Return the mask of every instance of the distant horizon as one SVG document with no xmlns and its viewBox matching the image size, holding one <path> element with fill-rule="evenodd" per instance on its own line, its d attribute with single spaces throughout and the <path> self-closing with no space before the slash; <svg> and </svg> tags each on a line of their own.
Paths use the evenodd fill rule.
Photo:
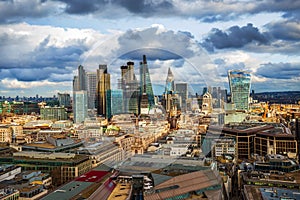
<svg viewBox="0 0 300 200">
<path fill-rule="evenodd" d="M 256 92 L 255 90 L 255 94 L 268 93 L 286 93 L 299 92 L 300 94 L 300 90 L 298 91 L 272 91 L 260 92 Z M 26 97 L 24 98 L 36 97 L 36 95 L 30 96 L 22 96 L 18 95 L 14 96 L 9 96 L 2 95 L 1 97 L 0 95 L 1 99 L 3 96 L 6 98 L 16 98 L 18 96 L 20 98 L 22 98 Z M 44 98 L 53 98 L 54 95 L 57 97 L 58 92 L 57 94 L 54 94 L 51 96 L 45 96 L 37 94 L 39 99 L 41 97 Z M 65 92 L 59 92 L 65 94 L 66 93 L 71 95 L 71 99 L 72 97 L 71 93 Z M 159 94 L 156 94 L 154 93 L 155 96 L 159 96 L 164 94 L 163 93 Z M 230 92 L 231 91 L 227 90 L 227 94 L 230 94 Z M 200 95 L 202 95 L 202 91 L 201 90 L 201 94 L 197 92 Z M 196 93 L 195 93 L 191 95 L 196 95 Z M 251 89 L 249 94 L 251 94 L 251 90 L 252 91 Z"/>
</svg>

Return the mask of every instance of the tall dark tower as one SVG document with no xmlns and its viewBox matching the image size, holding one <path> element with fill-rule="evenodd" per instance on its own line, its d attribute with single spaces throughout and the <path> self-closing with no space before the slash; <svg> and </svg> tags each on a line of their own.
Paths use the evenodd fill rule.
<svg viewBox="0 0 300 200">
<path fill-rule="evenodd" d="M 84 90 L 88 89 L 86 87 L 86 73 L 83 66 L 81 65 L 79 65 L 78 68 L 78 75 L 76 76 L 74 76 L 73 83 L 73 91 L 77 91 Z"/>
<path fill-rule="evenodd" d="M 121 66 L 121 85 L 120 89 L 124 90 L 123 91 L 123 100 L 124 98 L 123 105 L 124 103 L 123 108 L 125 113 L 131 113 L 138 114 L 138 106 L 139 92 L 138 83 L 136 77 L 134 73 L 134 62 L 127 62 L 127 66 Z"/>
<path fill-rule="evenodd" d="M 97 87 L 96 102 L 97 110 L 97 114 L 102 116 L 106 116 L 106 94 L 107 90 L 110 90 L 110 74 L 108 74 L 107 69 L 107 65 L 99 65 L 99 69 L 97 71 L 97 76 L 98 82 Z"/>
<path fill-rule="evenodd" d="M 81 65 L 79 65 L 78 70 L 78 86 L 79 86 L 78 90 L 84 90 L 88 89 L 86 87 L 86 73 L 83 66 Z"/>
<path fill-rule="evenodd" d="M 146 55 L 143 55 L 143 60 L 144 61 L 140 62 L 140 95 L 139 102 L 140 112 L 145 109 L 149 111 L 150 107 L 154 105 L 154 96 L 151 81 L 148 67 L 146 57 Z M 147 112 L 146 110 L 145 114 Z M 143 102 L 142 100 L 143 98 Z"/>
</svg>

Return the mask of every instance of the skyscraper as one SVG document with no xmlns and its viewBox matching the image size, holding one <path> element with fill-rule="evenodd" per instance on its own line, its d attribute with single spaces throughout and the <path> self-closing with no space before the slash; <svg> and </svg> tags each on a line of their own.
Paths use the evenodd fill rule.
<svg viewBox="0 0 300 200">
<path fill-rule="evenodd" d="M 108 74 L 107 69 L 107 65 L 99 65 L 99 69 L 97 71 L 97 77 L 98 81 L 97 88 L 96 100 L 97 112 L 98 115 L 106 116 L 106 91 L 110 89 L 110 74 Z"/>
<path fill-rule="evenodd" d="M 180 109 L 180 98 L 178 94 L 176 94 L 174 86 L 174 77 L 172 72 L 170 68 L 169 67 L 168 71 L 165 88 L 165 93 L 164 91 L 163 97 L 162 104 L 167 112 L 171 114 L 169 115 L 175 116 L 177 112 L 178 109 Z"/>
<path fill-rule="evenodd" d="M 96 98 L 97 86 L 98 80 L 97 73 L 95 72 L 86 72 L 86 83 L 88 94 L 88 107 L 89 109 L 93 109 L 97 106 L 95 106 Z"/>
<path fill-rule="evenodd" d="M 81 91 L 73 91 L 73 103 L 74 121 L 76 123 L 80 123 L 84 122 L 84 121 L 87 116 L 87 108 L 88 110 L 87 101 L 87 91 L 83 90 L 79 90 Z"/>
<path fill-rule="evenodd" d="M 187 110 L 187 106 L 188 92 L 188 84 L 186 83 L 177 83 L 175 84 L 176 88 L 176 92 L 179 96 L 181 98 L 181 102 L 180 106 L 182 111 L 186 111 Z"/>
<path fill-rule="evenodd" d="M 165 92 L 167 95 L 167 93 L 172 91 L 173 93 L 174 91 L 174 76 L 171 70 L 171 68 L 169 68 L 168 71 L 167 79 L 166 80 Z"/>
<path fill-rule="evenodd" d="M 149 112 L 149 108 L 154 105 L 154 96 L 151 81 L 148 67 L 146 57 L 146 55 L 143 55 L 143 60 L 144 61 L 140 62 L 140 93 L 139 102 L 140 112 L 142 108 L 143 109 L 148 109 Z M 143 102 L 142 100 L 143 98 Z"/>
<path fill-rule="evenodd" d="M 106 107 L 107 105 L 106 112 L 106 116 L 107 118 L 111 118 L 113 115 L 123 113 L 123 90 L 119 89 L 115 90 L 107 90 L 106 95 Z"/>
<path fill-rule="evenodd" d="M 86 73 L 83 66 L 81 65 L 79 65 L 78 70 L 78 88 L 75 89 L 78 90 L 87 90 L 86 85 Z"/>
<path fill-rule="evenodd" d="M 250 83 L 251 77 L 250 73 L 242 70 L 229 70 L 228 73 L 229 82 L 231 94 L 231 100 L 234 105 L 236 110 L 248 110 L 249 108 L 249 101 L 250 87 Z"/>
<path fill-rule="evenodd" d="M 119 88 L 123 90 L 123 100 L 124 98 L 123 104 L 123 108 L 125 113 L 131 113 L 138 114 L 139 91 L 138 82 L 134 73 L 134 62 L 127 62 L 127 66 L 121 66 L 121 88 Z"/>
</svg>

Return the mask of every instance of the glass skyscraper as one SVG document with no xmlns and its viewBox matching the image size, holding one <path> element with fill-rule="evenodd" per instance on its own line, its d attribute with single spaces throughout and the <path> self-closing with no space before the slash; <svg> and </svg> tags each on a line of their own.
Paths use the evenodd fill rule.
<svg viewBox="0 0 300 200">
<path fill-rule="evenodd" d="M 73 105 L 74 119 L 75 123 L 80 123 L 84 122 L 85 118 L 89 115 L 87 114 L 88 108 L 87 92 L 86 90 L 82 90 L 80 91 L 73 91 Z"/>
<path fill-rule="evenodd" d="M 98 82 L 97 87 L 96 102 L 97 110 L 97 114 L 102 116 L 106 116 L 106 91 L 110 89 L 110 75 L 107 71 L 107 65 L 99 65 L 99 69 L 97 69 L 97 78 Z"/>
<path fill-rule="evenodd" d="M 174 76 L 171 70 L 171 68 L 168 69 L 168 74 L 167 76 L 165 90 L 165 94 L 167 94 L 171 92 L 174 92 Z"/>
<path fill-rule="evenodd" d="M 143 55 L 143 60 L 144 61 L 140 62 L 140 110 L 142 106 L 141 104 L 142 100 L 142 96 L 147 96 L 148 98 L 148 108 L 149 108 L 154 105 L 154 96 L 151 81 L 148 67 L 146 57 L 146 55 Z M 144 104 L 143 107 L 145 106 Z M 145 102 L 144 100 L 143 102 Z"/>
<path fill-rule="evenodd" d="M 247 110 L 249 109 L 249 105 L 250 85 L 251 77 L 250 73 L 242 70 L 229 70 L 228 73 L 229 82 L 231 94 L 231 101 L 234 105 L 236 110 Z"/>
<path fill-rule="evenodd" d="M 123 113 L 123 90 L 119 89 L 114 89 L 116 90 L 107 90 L 106 95 L 106 107 L 107 105 L 106 112 L 106 116 L 107 118 L 111 118 L 113 115 Z"/>
<path fill-rule="evenodd" d="M 127 66 L 121 66 L 121 82 L 120 87 L 123 91 L 123 111 L 126 113 L 131 113 L 138 114 L 138 110 L 139 90 L 138 82 L 135 75 L 134 70 L 134 62 L 127 62 Z"/>
</svg>

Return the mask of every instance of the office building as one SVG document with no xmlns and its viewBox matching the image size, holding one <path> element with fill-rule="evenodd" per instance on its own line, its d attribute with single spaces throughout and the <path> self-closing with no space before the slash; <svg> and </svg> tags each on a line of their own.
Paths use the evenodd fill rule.
<svg viewBox="0 0 300 200">
<path fill-rule="evenodd" d="M 250 81 L 251 77 L 250 73 L 245 71 L 239 70 L 230 70 L 228 73 L 229 82 L 231 95 L 231 101 L 234 105 L 236 110 L 247 110 L 249 109 L 249 105 L 250 85 Z"/>
<path fill-rule="evenodd" d="M 86 72 L 86 82 L 88 94 L 88 109 L 94 109 L 96 106 L 95 107 L 96 99 L 97 86 L 98 80 L 97 73 L 95 72 Z"/>
<path fill-rule="evenodd" d="M 66 120 L 68 119 L 67 112 L 65 107 L 52 107 L 46 106 L 40 109 L 40 115 L 42 120 L 51 120 L 55 121 L 62 120 Z"/>
<path fill-rule="evenodd" d="M 170 69 L 169 67 L 166 81 L 165 92 L 166 94 L 172 92 L 173 90 L 173 92 L 175 91 L 174 82 L 174 76 L 171 70 L 171 67 Z"/>
<path fill-rule="evenodd" d="M 24 151 L 20 152 L 13 153 L 13 160 L 12 162 L 18 166 L 22 167 L 23 170 L 39 170 L 43 172 L 51 173 L 52 178 L 54 185 L 60 185 L 67 182 L 71 181 L 77 177 L 85 173 L 90 170 L 91 170 L 92 166 L 92 162 L 88 156 L 83 155 L 79 155 L 71 153 L 48 153 L 28 151 Z"/>
<path fill-rule="evenodd" d="M 96 98 L 97 114 L 101 116 L 106 116 L 106 91 L 110 89 L 110 75 L 107 70 L 107 65 L 99 65 L 99 69 L 97 69 L 97 77 L 98 81 L 97 88 Z"/>
<path fill-rule="evenodd" d="M 179 111 L 180 107 L 180 97 L 175 93 L 174 82 L 174 77 L 172 72 L 170 68 L 169 67 L 166 80 L 165 91 L 163 95 L 162 105 L 168 113 L 177 112 L 177 108 Z M 176 114 L 174 113 L 171 115 L 175 116 Z"/>
<path fill-rule="evenodd" d="M 117 89 L 115 90 L 107 90 L 106 95 L 106 107 L 107 105 L 106 112 L 106 116 L 109 120 L 113 115 L 123 113 L 123 90 Z"/>
<path fill-rule="evenodd" d="M 127 62 L 127 66 L 121 66 L 121 82 L 120 87 L 123 91 L 123 97 L 124 101 L 123 104 L 124 112 L 127 113 L 131 113 L 138 114 L 139 112 L 139 104 L 138 106 L 139 100 L 139 89 L 138 82 L 134 73 L 134 62 Z"/>
<path fill-rule="evenodd" d="M 83 90 L 79 91 L 73 91 L 73 103 L 74 121 L 76 123 L 83 123 L 85 119 L 87 116 L 88 105 L 87 104 L 88 100 L 87 99 L 87 91 Z"/>
<path fill-rule="evenodd" d="M 176 89 L 175 89 L 177 94 L 178 94 L 181 100 L 180 107 L 181 107 L 181 111 L 185 112 L 186 110 L 187 112 L 187 108 L 188 92 L 188 84 L 186 83 L 176 83 L 175 85 Z"/>
<path fill-rule="evenodd" d="M 203 95 L 202 99 L 202 103 L 201 108 L 202 112 L 205 112 L 203 113 L 208 114 L 212 112 L 213 104 L 213 99 L 211 94 L 207 92 Z"/>
<path fill-rule="evenodd" d="M 67 108 L 71 107 L 71 99 L 70 94 L 66 93 L 58 93 L 58 96 L 59 106 L 63 107 L 61 106 L 63 106 Z"/>
<path fill-rule="evenodd" d="M 147 107 L 149 111 L 150 107 L 154 105 L 154 96 L 151 81 L 148 67 L 146 57 L 146 55 L 143 55 L 143 60 L 144 61 L 140 62 L 140 99 L 139 97 L 140 105 L 140 109 L 147 109 Z M 148 101 L 147 102 L 145 98 L 147 98 Z M 142 100 L 143 98 L 143 102 Z"/>
</svg>

